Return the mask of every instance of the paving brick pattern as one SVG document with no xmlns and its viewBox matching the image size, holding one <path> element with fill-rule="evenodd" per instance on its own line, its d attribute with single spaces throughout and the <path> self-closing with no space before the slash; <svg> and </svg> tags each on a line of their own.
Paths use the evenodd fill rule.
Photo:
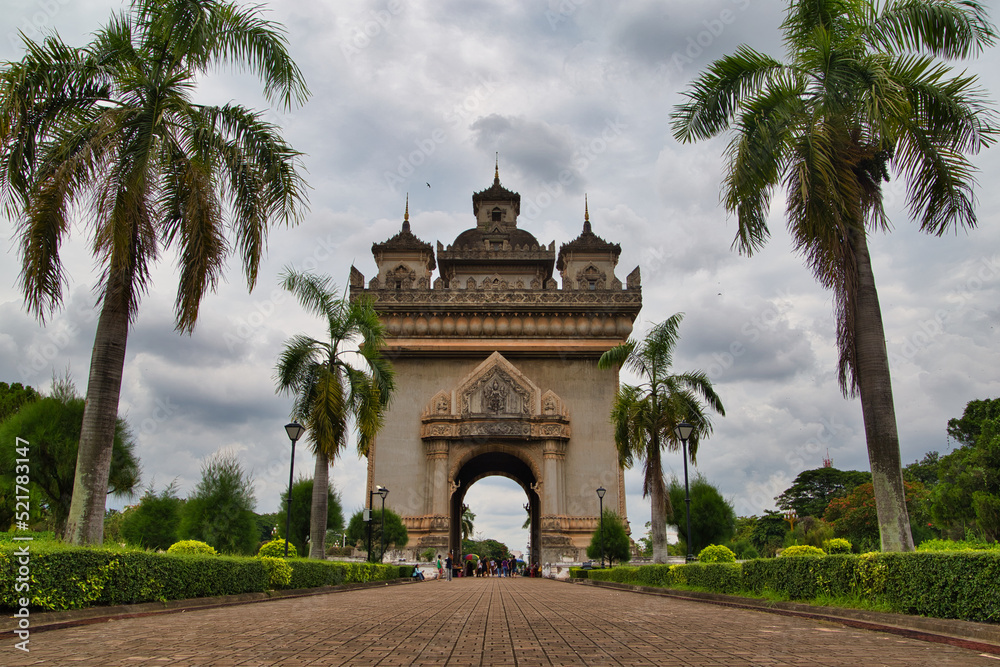
<svg viewBox="0 0 1000 667">
<path fill-rule="evenodd" d="M 7 633 L 0 649 L 0 665 L 114 666 L 179 665 L 218 667 L 353 665 L 486 666 L 635 665 L 734 666 L 738 665 L 851 666 L 985 665 L 1000 667 L 1000 657 L 959 648 L 844 627 L 836 624 L 713 605 L 537 579 L 470 579 L 435 581 L 212 609 L 114 620 L 78 627 L 32 633 L 28 655 L 13 648 L 14 639 Z"/>
</svg>

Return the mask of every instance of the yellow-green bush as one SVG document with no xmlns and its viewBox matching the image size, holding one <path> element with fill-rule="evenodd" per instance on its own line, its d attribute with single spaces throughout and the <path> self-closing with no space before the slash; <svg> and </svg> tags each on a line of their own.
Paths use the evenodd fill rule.
<svg viewBox="0 0 1000 667">
<path fill-rule="evenodd" d="M 736 561 L 736 554 L 726 546 L 718 545 L 709 545 L 703 549 L 698 555 L 698 561 L 702 563 L 732 563 Z"/>
<path fill-rule="evenodd" d="M 264 565 L 268 572 L 269 583 L 272 589 L 281 589 L 289 587 L 292 579 L 292 568 L 282 557 L 258 556 Z"/>
<path fill-rule="evenodd" d="M 167 549 L 167 553 L 180 554 L 193 554 L 218 555 L 216 550 L 210 545 L 204 542 L 196 540 L 182 540 L 173 544 Z"/>
<path fill-rule="evenodd" d="M 266 557 L 285 558 L 286 541 L 283 539 L 275 539 L 263 544 L 258 551 L 257 556 Z M 290 540 L 287 544 L 288 554 L 288 558 L 296 558 L 298 554 L 295 546 Z"/>
<path fill-rule="evenodd" d="M 823 549 L 828 554 L 847 554 L 852 552 L 852 545 L 849 540 L 842 538 L 832 538 L 822 542 Z"/>
<path fill-rule="evenodd" d="M 785 548 L 780 554 L 780 557 L 825 556 L 826 554 L 823 550 L 817 547 L 809 545 L 796 545 Z"/>
</svg>

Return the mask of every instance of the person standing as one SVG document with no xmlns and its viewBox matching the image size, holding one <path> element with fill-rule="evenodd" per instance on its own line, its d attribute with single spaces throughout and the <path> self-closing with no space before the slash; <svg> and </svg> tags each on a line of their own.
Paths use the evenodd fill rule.
<svg viewBox="0 0 1000 667">
<path fill-rule="evenodd" d="M 453 552 L 449 551 L 447 556 L 445 560 L 445 567 L 447 574 L 447 581 L 452 581 L 453 571 Z"/>
<path fill-rule="evenodd" d="M 443 565 L 440 554 L 438 554 L 436 564 L 438 571 L 438 579 L 443 581 L 444 574 L 443 569 Z"/>
</svg>

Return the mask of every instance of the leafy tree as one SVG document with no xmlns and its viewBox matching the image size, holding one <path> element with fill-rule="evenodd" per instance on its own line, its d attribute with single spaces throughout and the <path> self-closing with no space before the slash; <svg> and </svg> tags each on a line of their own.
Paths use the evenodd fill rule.
<svg viewBox="0 0 1000 667">
<path fill-rule="evenodd" d="M 773 557 L 778 549 L 783 545 L 786 535 L 789 531 L 787 523 L 781 513 L 766 509 L 761 517 L 750 517 L 756 520 L 748 532 L 748 538 L 757 550 L 766 557 Z"/>
<path fill-rule="evenodd" d="M 25 404 L 37 400 L 42 396 L 33 388 L 29 386 L 25 386 L 20 383 L 14 383 L 9 385 L 5 382 L 0 382 L 0 424 L 14 414 Z"/>
<path fill-rule="evenodd" d="M 386 550 L 405 547 L 408 541 L 408 534 L 400 516 L 386 507 L 385 514 L 385 546 Z M 346 531 L 347 541 L 362 549 L 367 550 L 368 530 L 368 524 L 363 521 L 363 510 L 359 510 L 351 518 Z M 377 508 L 371 511 L 372 520 L 371 531 L 371 554 L 379 553 L 382 543 L 382 510 Z"/>
<path fill-rule="evenodd" d="M 938 481 L 938 469 L 940 461 L 940 454 L 936 451 L 930 451 L 921 460 L 915 461 L 904 468 L 903 473 L 905 481 L 919 482 L 929 488 L 934 486 Z"/>
<path fill-rule="evenodd" d="M 258 544 L 258 530 L 256 516 L 253 511 L 256 504 L 252 479 L 244 470 L 236 455 L 231 453 L 216 453 L 202 465 L 202 476 L 192 496 L 188 498 L 181 513 L 180 534 L 183 540 L 203 541 L 222 553 L 238 555 L 254 555 Z"/>
<path fill-rule="evenodd" d="M 121 535 L 129 543 L 156 550 L 166 550 L 180 538 L 179 531 L 184 500 L 177 496 L 176 483 L 172 482 L 157 495 L 150 484 L 138 505 L 125 514 L 121 528 Z"/>
<path fill-rule="evenodd" d="M 68 379 L 57 383 L 54 395 L 25 403 L 18 412 L 0 424 L 0 449 L 3 453 L 0 462 L 0 496 L 13 500 L 17 477 L 21 474 L 16 467 L 14 447 L 18 436 L 29 443 L 31 489 L 40 495 L 33 498 L 32 507 L 42 509 L 51 517 L 57 535 L 65 539 L 70 510 L 85 401 L 76 395 L 72 384 Z M 135 441 L 130 427 L 123 418 L 116 420 L 107 492 L 118 497 L 130 497 L 139 485 L 141 470 L 135 451 Z M 0 508 L 0 519 L 4 528 L 11 524 L 15 503 L 5 501 Z"/>
<path fill-rule="evenodd" d="M 725 544 L 735 533 L 735 514 L 732 504 L 723 497 L 716 487 L 709 482 L 703 475 L 699 474 L 690 482 L 691 514 L 691 531 L 693 535 L 690 544 L 693 553 L 697 554 L 705 547 L 712 544 Z M 668 490 L 673 511 L 667 518 L 668 523 L 677 526 L 679 534 L 688 545 L 685 493 L 683 481 L 672 478 Z"/>
<path fill-rule="evenodd" d="M 853 543 L 875 547 L 879 540 L 879 528 L 873 483 L 866 483 L 855 487 L 847 495 L 831 500 L 823 517 L 824 521 L 832 524 L 836 537 L 846 537 Z M 927 494 L 926 489 L 919 483 L 904 482 L 907 504 L 912 508 Z M 924 518 L 913 512 L 914 520 L 919 521 Z"/>
<path fill-rule="evenodd" d="M 262 542 L 267 542 L 272 540 L 277 535 L 276 531 L 280 521 L 283 521 L 286 515 L 278 512 L 263 514 L 256 514 L 256 520 L 258 529 L 259 539 Z"/>
<path fill-rule="evenodd" d="M 254 287 L 269 228 L 275 222 L 294 223 L 305 205 L 304 183 L 296 168 L 300 157 L 260 113 L 234 103 L 221 106 L 197 104 L 190 98 L 205 74 L 219 65 L 245 67 L 261 79 L 266 97 L 288 107 L 307 98 L 308 90 L 288 51 L 282 28 L 262 17 L 262 8 L 217 0 L 132 0 L 128 11 L 116 13 L 85 48 L 70 47 L 54 34 L 37 43 L 24 36 L 26 55 L 0 70 L 0 199 L 9 216 L 15 217 L 22 262 L 21 285 L 28 310 L 42 321 L 61 305 L 65 276 L 60 251 L 77 206 L 89 211 L 91 248 L 102 270 L 96 290 L 101 310 L 95 338 L 67 537 L 77 544 L 100 542 L 128 332 L 138 313 L 141 296 L 148 289 L 157 257 L 177 253 L 179 283 L 175 305 L 176 329 L 182 333 L 194 330 L 203 296 L 216 288 L 229 253 L 237 251 L 250 289 Z"/>
<path fill-rule="evenodd" d="M 912 551 L 913 545 L 907 514 L 885 336 L 868 246 L 868 234 L 890 229 L 880 185 L 893 173 L 907 181 L 907 202 L 922 231 L 937 235 L 961 228 L 975 228 L 972 166 L 966 156 L 994 142 L 993 114 L 972 75 L 951 76 L 953 70 L 934 59 L 974 56 L 995 41 L 995 31 L 980 3 L 943 0 L 792 0 L 782 26 L 789 59 L 784 63 L 745 46 L 713 63 L 694 83 L 672 115 L 675 138 L 685 142 L 707 139 L 733 129 L 722 196 L 727 210 L 739 218 L 735 245 L 747 255 L 759 251 L 767 240 L 771 196 L 784 185 L 789 230 L 796 250 L 803 253 L 816 279 L 835 294 L 840 387 L 845 396 L 860 396 L 876 495 L 882 548 L 887 551 Z"/>
<path fill-rule="evenodd" d="M 463 540 L 463 546 L 462 550 L 464 554 L 468 554 L 472 553 L 477 555 L 482 559 L 496 559 L 498 560 L 511 557 L 508 547 L 503 543 L 493 539 L 485 539 L 476 541 L 470 540 Z"/>
<path fill-rule="evenodd" d="M 995 399 L 973 400 L 967 403 L 961 418 L 953 418 L 948 421 L 947 430 L 948 435 L 956 440 L 963 446 L 973 446 L 982 431 L 983 424 L 987 421 L 1000 419 L 1000 398 Z"/>
<path fill-rule="evenodd" d="M 298 553 L 305 554 L 309 552 L 306 540 L 310 533 L 313 491 L 313 479 L 300 479 L 292 485 L 292 507 L 289 540 L 296 548 Z M 333 530 L 342 530 L 344 522 L 339 496 L 333 492 L 332 487 L 327 486 L 327 510 L 326 525 Z M 282 494 L 277 524 L 278 530 L 277 536 L 283 539 L 285 535 L 286 513 L 288 508 L 287 493 Z"/>
<path fill-rule="evenodd" d="M 663 448 L 676 451 L 682 448 L 682 443 L 674 433 L 675 426 L 686 421 L 695 426 L 688 442 L 689 460 L 695 464 L 698 446 L 711 432 L 712 426 L 702 401 L 711 409 L 724 416 L 724 408 L 707 375 L 701 371 L 672 374 L 673 353 L 679 338 L 678 329 L 684 314 L 678 313 L 653 327 L 642 342 L 632 339 L 605 352 L 598 361 L 598 367 L 604 369 L 625 367 L 639 375 L 644 381 L 639 385 L 622 384 L 614 403 L 611 415 L 620 464 L 629 469 L 637 459 L 644 464 L 643 497 L 649 497 L 651 504 L 651 530 L 654 563 L 665 563 L 667 556 L 666 526 L 672 499 L 666 492 L 661 457 Z"/>
<path fill-rule="evenodd" d="M 930 512 L 933 522 L 953 538 L 964 538 L 967 530 L 977 533 L 981 539 L 992 540 L 1000 539 L 1000 427 L 1000 418 L 981 420 L 975 427 L 977 434 L 972 444 L 962 446 L 939 459 L 937 471 L 939 481 L 931 491 L 929 500 Z"/>
<path fill-rule="evenodd" d="M 616 563 L 628 562 L 631 558 L 631 545 L 622 520 L 614 511 L 607 509 L 603 511 L 602 520 L 594 534 L 586 552 L 589 559 L 600 559 L 602 554 L 602 533 L 603 535 L 603 553 L 610 567 Z"/>
<path fill-rule="evenodd" d="M 381 428 L 394 386 L 394 374 L 390 363 L 381 354 L 385 339 L 385 330 L 371 300 L 367 298 L 351 301 L 338 298 L 330 277 L 299 273 L 289 269 L 282 274 L 282 287 L 296 296 L 302 307 L 323 319 L 327 342 L 301 334 L 287 340 L 276 367 L 277 391 L 295 396 L 292 417 L 301 421 L 307 427 L 306 436 L 312 446 L 316 461 L 314 478 L 318 485 L 313 491 L 310 532 L 310 558 L 325 559 L 326 511 L 327 494 L 321 492 L 328 484 L 330 465 L 346 446 L 352 420 L 358 430 L 357 446 L 359 455 L 367 456 L 370 445 Z"/>
<path fill-rule="evenodd" d="M 832 498 L 841 496 L 860 484 L 872 481 L 870 472 L 854 471 L 843 471 L 829 466 L 815 469 L 803 471 L 796 477 L 791 486 L 775 499 L 779 508 L 783 510 L 794 510 L 799 517 L 811 516 L 819 518 L 823 516 L 827 505 Z"/>
</svg>

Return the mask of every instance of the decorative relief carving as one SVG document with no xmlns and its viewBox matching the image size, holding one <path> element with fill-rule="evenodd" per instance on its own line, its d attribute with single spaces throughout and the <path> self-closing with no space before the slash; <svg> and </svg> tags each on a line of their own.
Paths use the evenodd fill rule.
<svg viewBox="0 0 1000 667">
<path fill-rule="evenodd" d="M 462 437 L 484 436 L 505 437 L 531 437 L 531 424 L 520 421 L 511 420 L 507 421 L 464 422 L 459 425 L 458 434 Z"/>
<path fill-rule="evenodd" d="M 510 289 L 498 292 L 481 293 L 477 291 L 475 278 L 466 279 L 466 289 L 450 290 L 411 290 L 407 292 L 389 291 L 371 295 L 376 298 L 379 308 L 396 304 L 411 305 L 416 308 L 439 305 L 460 306 L 481 306 L 485 305 L 508 306 L 549 306 L 572 305 L 608 313 L 607 307 L 619 307 L 626 310 L 633 306 L 637 312 L 642 302 L 640 291 L 629 289 L 620 291 L 558 290 L 553 287 L 548 291 L 537 289 Z M 370 284 L 375 283 L 377 292 L 377 279 L 373 278 Z"/>
</svg>

